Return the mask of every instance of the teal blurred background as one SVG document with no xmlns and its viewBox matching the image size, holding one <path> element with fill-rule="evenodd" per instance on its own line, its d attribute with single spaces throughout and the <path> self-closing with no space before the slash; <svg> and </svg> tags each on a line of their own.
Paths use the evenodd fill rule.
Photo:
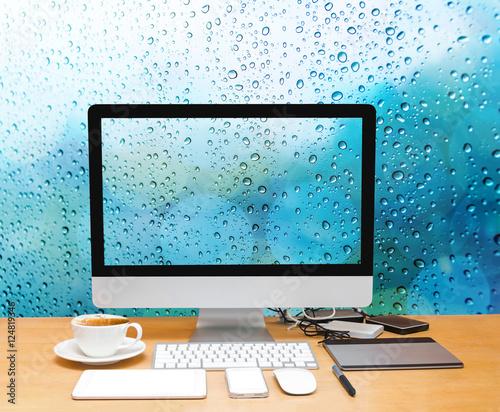
<svg viewBox="0 0 500 412">
<path fill-rule="evenodd" d="M 45 1 L 4 2 L 0 27 L 0 294 L 0 316 L 6 316 L 8 302 L 15 301 L 18 316 L 70 316 L 97 311 L 91 301 L 90 247 L 87 136 L 87 108 L 96 103 L 325 103 L 369 103 L 377 108 L 377 142 L 374 295 L 369 314 L 447 314 L 499 313 L 500 222 L 498 211 L 500 188 L 500 116 L 499 112 L 500 12 L 498 1 L 464 2 L 410 1 L 405 2 L 251 1 L 230 1 L 211 4 L 204 0 L 121 2 Z M 107 311 L 121 314 L 153 316 L 197 314 L 194 309 L 157 308 Z"/>
</svg>

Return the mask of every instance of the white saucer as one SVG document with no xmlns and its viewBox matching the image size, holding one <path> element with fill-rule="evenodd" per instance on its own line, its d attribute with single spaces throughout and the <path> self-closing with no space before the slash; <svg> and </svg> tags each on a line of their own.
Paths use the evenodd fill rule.
<svg viewBox="0 0 500 412">
<path fill-rule="evenodd" d="M 73 361 L 77 361 L 89 365 L 100 365 L 102 366 L 112 364 L 138 355 L 146 349 L 145 343 L 141 341 L 136 342 L 135 344 L 127 348 L 119 350 L 117 353 L 112 356 L 101 358 L 94 358 L 86 356 L 79 348 L 76 343 L 75 338 L 58 343 L 54 348 L 55 354 L 62 358 Z M 124 344 L 134 340 L 133 338 L 126 337 Z"/>
</svg>

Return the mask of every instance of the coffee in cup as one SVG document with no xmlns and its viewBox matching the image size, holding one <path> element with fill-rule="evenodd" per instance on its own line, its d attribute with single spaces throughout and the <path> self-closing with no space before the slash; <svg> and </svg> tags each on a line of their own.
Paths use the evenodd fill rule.
<svg viewBox="0 0 500 412">
<path fill-rule="evenodd" d="M 72 319 L 71 324 L 76 343 L 86 356 L 98 358 L 112 356 L 119 350 L 127 348 L 131 346 L 141 339 L 142 335 L 142 329 L 140 325 L 136 323 L 129 323 L 128 319 L 122 316 L 112 315 L 94 314 L 96 315 L 82 315 Z M 137 335 L 134 341 L 124 344 L 127 331 L 131 326 L 137 330 Z"/>
</svg>

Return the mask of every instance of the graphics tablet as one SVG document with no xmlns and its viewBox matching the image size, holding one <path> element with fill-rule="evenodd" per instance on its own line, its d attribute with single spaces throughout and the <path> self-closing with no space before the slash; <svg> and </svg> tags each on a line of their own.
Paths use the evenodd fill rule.
<svg viewBox="0 0 500 412">
<path fill-rule="evenodd" d="M 424 337 L 385 338 L 356 340 L 358 339 L 333 340 L 325 341 L 323 345 L 341 369 L 346 370 L 398 369 L 420 369 L 443 368 L 463 368 L 463 363 L 442 346 L 431 338 Z"/>
</svg>

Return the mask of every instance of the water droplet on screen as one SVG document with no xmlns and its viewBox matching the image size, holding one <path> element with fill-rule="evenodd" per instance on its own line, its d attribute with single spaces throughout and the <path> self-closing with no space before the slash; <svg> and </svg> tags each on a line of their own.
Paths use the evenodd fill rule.
<svg viewBox="0 0 500 412">
<path fill-rule="evenodd" d="M 352 252 L 352 248 L 348 245 L 347 245 L 343 247 L 343 249 L 346 254 L 350 254 Z"/>
<path fill-rule="evenodd" d="M 404 173 L 401 171 L 397 171 L 393 173 L 392 176 L 394 180 L 402 180 L 404 177 Z"/>
<path fill-rule="evenodd" d="M 339 52 L 337 56 L 337 59 L 340 61 L 338 62 L 345 63 L 347 60 L 347 54 L 344 52 Z"/>
<path fill-rule="evenodd" d="M 247 165 L 246 163 L 242 162 L 241 164 L 240 162 L 240 167 L 242 170 L 246 170 L 248 166 Z"/>
<path fill-rule="evenodd" d="M 296 84 L 296 87 L 300 89 L 304 86 L 304 84 L 303 80 L 299 79 Z"/>
<path fill-rule="evenodd" d="M 401 294 L 406 294 L 407 292 L 406 288 L 402 286 L 401 286 L 397 288 L 397 292 Z"/>
<path fill-rule="evenodd" d="M 500 246 L 500 234 L 498 234 L 494 236 L 494 242 L 498 245 Z"/>
<path fill-rule="evenodd" d="M 253 153 L 250 158 L 251 158 L 252 161 L 256 161 L 260 159 L 260 155 L 256 153 Z"/>
<path fill-rule="evenodd" d="M 184 140 L 184 144 L 187 145 L 191 143 L 191 138 L 187 138 Z"/>
<path fill-rule="evenodd" d="M 256 224 L 255 223 L 252 227 L 252 230 L 255 232 L 259 230 L 259 226 Z"/>
<path fill-rule="evenodd" d="M 339 149 L 344 150 L 347 148 L 347 143 L 344 141 L 340 141 L 338 144 Z"/>
<path fill-rule="evenodd" d="M 424 268 L 425 266 L 425 262 L 421 259 L 418 259 L 414 260 L 414 265 L 419 268 Z"/>
<path fill-rule="evenodd" d="M 249 178 L 247 177 L 243 179 L 243 184 L 247 186 L 250 186 L 252 184 L 252 180 Z"/>
<path fill-rule="evenodd" d="M 472 151 L 472 145 L 468 143 L 466 143 L 463 147 L 464 152 L 469 153 Z"/>
<path fill-rule="evenodd" d="M 262 29 L 262 33 L 264 36 L 269 34 L 270 32 L 270 28 L 266 26 Z"/>
<path fill-rule="evenodd" d="M 322 224 L 323 229 L 328 230 L 330 227 L 330 223 L 327 221 L 323 221 Z"/>
<path fill-rule="evenodd" d="M 259 186 L 258 188 L 258 192 L 262 194 L 266 193 L 267 190 L 265 186 Z"/>
<path fill-rule="evenodd" d="M 314 155 L 311 155 L 309 158 L 309 162 L 312 164 L 316 163 L 317 159 L 318 158 Z"/>
<path fill-rule="evenodd" d="M 231 79 L 235 79 L 237 76 L 237 72 L 234 70 L 230 70 L 228 73 L 228 77 Z"/>
</svg>

